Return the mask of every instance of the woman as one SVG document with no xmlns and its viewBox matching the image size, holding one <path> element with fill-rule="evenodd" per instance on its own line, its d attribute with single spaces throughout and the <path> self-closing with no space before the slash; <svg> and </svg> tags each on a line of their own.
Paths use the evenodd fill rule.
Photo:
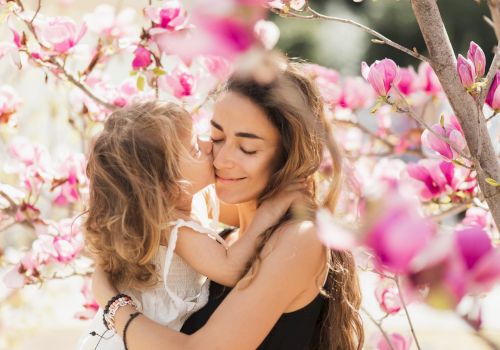
<svg viewBox="0 0 500 350">
<path fill-rule="evenodd" d="M 333 210 L 340 185 L 341 158 L 323 114 L 323 106 L 316 89 L 297 64 L 289 63 L 280 68 L 270 83 L 260 84 L 250 77 L 235 76 L 228 82 L 226 90 L 216 103 L 212 125 L 212 136 L 217 195 L 222 202 L 237 205 L 240 229 L 228 241 L 243 237 L 260 203 L 282 189 L 293 178 L 307 177 L 311 184 L 311 193 L 306 208 L 295 219 L 289 211 L 278 224 L 265 232 L 258 246 L 257 253 L 249 262 L 249 268 L 235 288 L 231 290 L 220 304 L 198 319 L 185 325 L 195 332 L 189 336 L 161 326 L 141 315 L 131 321 L 130 314 L 136 310 L 127 305 L 117 312 L 115 323 L 119 334 L 124 335 L 129 349 L 288 349 L 361 349 L 364 337 L 359 311 L 361 297 L 353 258 L 350 253 L 329 251 L 319 242 L 313 221 L 315 210 L 320 203 L 315 194 L 314 177 L 322 161 L 323 144 L 327 145 L 332 157 L 334 170 L 330 188 L 321 203 Z M 106 275 L 98 270 L 94 277 L 94 294 L 102 306 L 117 292 L 107 281 Z M 212 292 L 211 301 L 222 297 Z"/>
</svg>

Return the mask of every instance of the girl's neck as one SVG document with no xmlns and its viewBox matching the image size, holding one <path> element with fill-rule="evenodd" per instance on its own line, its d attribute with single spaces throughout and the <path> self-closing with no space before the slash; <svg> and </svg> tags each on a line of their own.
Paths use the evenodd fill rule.
<svg viewBox="0 0 500 350">
<path fill-rule="evenodd" d="M 175 209 L 175 215 L 179 217 L 182 217 L 187 218 L 191 217 L 192 205 L 192 201 L 193 197 L 192 196 L 188 196 L 186 195 L 181 198 L 177 201 L 177 205 Z"/>
<path fill-rule="evenodd" d="M 239 217 L 239 236 L 244 235 L 255 215 L 255 213 L 257 209 L 257 202 L 255 201 L 250 201 L 245 203 L 237 204 L 237 205 Z"/>
</svg>

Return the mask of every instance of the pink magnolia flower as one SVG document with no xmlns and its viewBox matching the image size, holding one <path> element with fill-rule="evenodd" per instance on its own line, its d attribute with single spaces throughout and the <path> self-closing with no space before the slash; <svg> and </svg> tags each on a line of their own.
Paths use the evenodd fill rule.
<svg viewBox="0 0 500 350">
<path fill-rule="evenodd" d="M 420 198 L 424 201 L 439 197 L 443 194 L 450 194 L 459 190 L 468 191 L 472 189 L 476 186 L 476 182 L 474 178 L 469 178 L 466 170 L 461 167 L 457 168 L 453 163 L 432 159 L 424 159 L 416 163 L 411 163 L 407 165 L 407 171 L 410 177 L 416 180 L 416 185 L 419 189 Z"/>
<path fill-rule="evenodd" d="M 40 41 L 50 49 L 59 54 L 65 54 L 79 42 L 85 33 L 87 28 L 85 24 L 78 30 L 76 23 L 71 19 L 67 17 L 52 17 L 40 20 L 38 16 L 34 24 L 36 33 Z"/>
<path fill-rule="evenodd" d="M 10 57 L 11 61 L 17 68 L 21 68 L 21 63 L 18 48 L 14 43 L 8 42 L 0 42 L 0 59 L 1 59 L 6 56 Z"/>
<path fill-rule="evenodd" d="M 436 96 L 442 92 L 442 87 L 437 76 L 429 63 L 423 62 L 419 65 L 418 72 L 418 85 L 420 89 L 429 95 Z"/>
<path fill-rule="evenodd" d="M 186 26 L 187 21 L 187 17 L 185 12 L 182 8 L 180 2 L 176 0 L 163 1 L 162 6 L 149 6 L 145 7 L 144 12 L 145 16 L 150 19 L 153 23 L 155 28 L 159 28 L 170 31 L 178 30 Z M 153 31 L 154 34 L 158 33 L 158 31 Z"/>
<path fill-rule="evenodd" d="M 482 227 L 475 225 L 457 228 L 451 240 L 433 243 L 435 247 L 441 244 L 442 253 L 436 254 L 438 258 L 433 257 L 427 264 L 422 266 L 412 277 L 413 281 L 418 280 L 420 285 L 425 284 L 429 289 L 430 301 L 435 304 L 438 300 L 437 306 L 452 308 L 456 306 L 466 294 L 477 294 L 489 291 L 493 285 L 500 281 L 500 248 L 493 247 L 491 240 Z"/>
<path fill-rule="evenodd" d="M 379 96 L 387 96 L 390 90 L 393 83 L 397 84 L 398 80 L 398 67 L 394 61 L 386 58 L 380 61 L 375 61 L 370 67 L 364 62 L 362 62 L 362 75 L 370 84 L 375 91 Z"/>
<path fill-rule="evenodd" d="M 485 101 L 487 105 L 496 111 L 500 111 L 500 89 L 498 89 L 498 87 L 500 83 L 500 71 L 497 71 L 497 72 L 490 87 L 486 98 Z"/>
<path fill-rule="evenodd" d="M 200 62 L 207 71 L 219 81 L 223 81 L 227 79 L 233 71 L 233 67 L 231 66 L 230 62 L 223 57 L 219 56 L 209 56 L 205 55 L 199 57 Z"/>
<path fill-rule="evenodd" d="M 410 263 L 428 244 L 435 232 L 435 226 L 431 220 L 420 215 L 417 202 L 409 197 L 403 197 L 398 191 L 394 184 L 390 184 L 381 198 L 369 200 L 364 226 L 364 244 L 374 252 L 376 265 L 381 269 L 396 273 L 407 273 L 410 269 Z"/>
<path fill-rule="evenodd" d="M 56 178 L 52 180 L 52 186 L 51 190 L 59 189 L 59 193 L 54 200 L 54 204 L 64 206 L 70 203 L 74 203 L 81 199 L 80 188 L 86 185 L 87 181 L 85 173 L 86 162 L 83 154 L 78 154 L 72 154 L 61 162 L 60 168 Z"/>
<path fill-rule="evenodd" d="M 392 345 L 392 347 L 388 344 L 386 339 L 384 338 L 386 337 L 381 336 L 380 339 L 377 344 L 377 350 L 409 350 L 410 348 L 412 339 L 408 336 L 406 337 L 398 333 L 392 333 L 389 335 L 389 339 Z"/>
<path fill-rule="evenodd" d="M 318 229 L 318 237 L 325 245 L 331 249 L 338 250 L 346 250 L 354 248 L 356 246 L 357 240 L 353 232 L 351 232 L 336 222 L 332 214 L 328 210 L 323 208 L 317 211 L 316 216 L 316 222 Z"/>
<path fill-rule="evenodd" d="M 400 311 L 402 307 L 401 300 L 399 296 L 399 292 L 393 281 L 385 279 L 380 279 L 377 283 L 375 291 L 375 296 L 380 307 L 386 314 L 394 314 Z"/>
<path fill-rule="evenodd" d="M 21 104 L 21 100 L 19 96 L 15 90 L 11 87 L 3 84 L 0 88 L 0 124 L 4 124 L 8 123 L 12 116 L 16 113 L 18 109 Z"/>
<path fill-rule="evenodd" d="M 192 26 L 184 27 L 180 30 L 169 31 L 162 28 L 154 28 L 149 31 L 152 41 L 157 45 L 160 52 L 167 54 L 174 54 L 180 57 L 186 64 L 190 65 L 193 59 L 199 55 L 218 55 L 232 61 L 251 48 L 257 40 L 254 31 L 255 22 L 265 17 L 266 9 L 261 6 L 261 1 L 225 0 L 223 6 L 219 6 L 216 11 L 212 1 L 204 0 L 195 0 L 193 4 L 190 19 Z M 185 45 L 188 40 L 191 45 Z"/>
<path fill-rule="evenodd" d="M 89 30 L 95 33 L 106 40 L 111 41 L 115 39 L 121 39 L 127 37 L 131 37 L 135 34 L 134 31 L 133 21 L 137 12 L 131 8 L 125 8 L 117 14 L 113 6 L 106 4 L 101 4 L 96 7 L 94 11 L 83 18 Z"/>
<path fill-rule="evenodd" d="M 479 226 L 483 228 L 487 232 L 491 234 L 495 231 L 495 227 L 493 219 L 491 212 L 479 207 L 472 207 L 467 210 L 465 214 L 465 218 L 462 220 L 461 224 L 465 226 Z"/>
<path fill-rule="evenodd" d="M 463 86 L 467 88 L 471 88 L 474 83 L 477 76 L 473 62 L 459 54 L 457 61 L 457 71 L 461 82 Z"/>
<path fill-rule="evenodd" d="M 134 58 L 132 64 L 132 66 L 134 70 L 138 70 L 143 68 L 147 68 L 152 62 L 151 55 L 150 51 L 149 51 L 142 46 L 138 46 L 136 50 L 134 52 Z"/>
<path fill-rule="evenodd" d="M 75 317 L 81 320 L 86 320 L 90 319 L 95 316 L 99 308 L 99 306 L 96 301 L 92 294 L 90 278 L 85 278 L 81 288 L 81 292 L 84 298 L 84 302 L 83 306 L 85 311 L 78 312 Z"/>
<path fill-rule="evenodd" d="M 344 108 L 348 108 L 352 110 L 356 110 L 362 108 L 368 107 L 373 103 L 374 95 L 373 91 L 370 86 L 363 78 L 359 77 L 348 77 L 344 80 L 341 92 L 342 93 L 339 101 L 339 105 Z"/>
<path fill-rule="evenodd" d="M 304 70 L 311 78 L 315 83 L 318 88 L 321 95 L 325 103 L 326 104 L 333 108 L 339 103 L 342 97 L 342 89 L 340 83 L 340 76 L 338 72 L 332 69 L 327 68 L 316 64 L 306 64 L 303 68 Z"/>
<path fill-rule="evenodd" d="M 399 73 L 399 81 L 397 85 L 399 90 L 405 95 L 409 95 L 417 90 L 418 78 L 417 74 L 412 66 L 406 68 L 400 68 Z"/>
<path fill-rule="evenodd" d="M 255 25 L 254 30 L 255 36 L 260 40 L 263 45 L 265 49 L 270 50 L 275 46 L 279 39 L 280 35 L 280 31 L 278 27 L 274 22 L 263 20 L 259 20 Z"/>
<path fill-rule="evenodd" d="M 438 134 L 450 140 L 451 142 L 458 151 L 462 151 L 466 146 L 465 137 L 462 129 L 457 119 L 454 115 L 445 118 L 443 124 L 437 123 L 431 126 L 431 129 Z M 439 138 L 428 130 L 424 130 L 422 134 L 422 143 L 426 146 L 445 158 L 449 160 L 453 160 L 459 157 L 459 154 L 447 143 Z"/>
<path fill-rule="evenodd" d="M 172 93 L 176 98 L 181 98 L 193 95 L 196 87 L 196 77 L 192 74 L 188 68 L 183 65 L 179 65 L 170 73 L 164 75 L 160 77 L 158 81 L 159 87 L 165 91 Z"/>
<path fill-rule="evenodd" d="M 467 54 L 467 58 L 474 64 L 476 75 L 477 73 L 477 78 L 481 78 L 485 74 L 486 60 L 485 55 L 482 49 L 475 42 L 471 41 L 469 49 Z"/>
</svg>

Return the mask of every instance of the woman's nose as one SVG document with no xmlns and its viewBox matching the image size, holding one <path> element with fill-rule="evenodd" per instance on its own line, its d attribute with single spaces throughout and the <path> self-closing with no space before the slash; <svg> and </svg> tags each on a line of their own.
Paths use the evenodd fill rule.
<svg viewBox="0 0 500 350">
<path fill-rule="evenodd" d="M 233 167 L 234 163 L 232 157 L 230 148 L 225 145 L 217 145 L 217 147 L 214 147 L 213 156 L 213 164 L 216 169 L 228 169 Z"/>
</svg>

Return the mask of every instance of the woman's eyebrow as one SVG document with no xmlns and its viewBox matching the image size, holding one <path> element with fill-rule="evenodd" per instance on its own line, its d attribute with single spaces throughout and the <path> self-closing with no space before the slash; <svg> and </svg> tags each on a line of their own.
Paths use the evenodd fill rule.
<svg viewBox="0 0 500 350">
<path fill-rule="evenodd" d="M 239 132 L 235 133 L 235 136 L 240 137 L 242 137 L 254 139 L 258 139 L 263 140 L 263 138 L 257 135 L 252 133 L 242 132 Z M 220 125 L 216 122 L 212 120 L 210 122 L 212 126 L 221 131 L 224 131 L 221 125 Z"/>
</svg>

